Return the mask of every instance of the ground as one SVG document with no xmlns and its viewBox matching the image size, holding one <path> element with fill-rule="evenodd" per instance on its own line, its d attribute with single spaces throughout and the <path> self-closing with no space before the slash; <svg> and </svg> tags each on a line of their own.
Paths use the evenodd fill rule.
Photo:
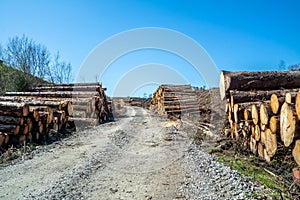
<svg viewBox="0 0 300 200">
<path fill-rule="evenodd" d="M 0 190 L 0 199 L 219 199 L 243 199 L 247 193 L 257 190 L 250 181 L 214 160 L 210 155 L 200 150 L 193 142 L 194 129 L 190 127 L 188 132 L 177 130 L 178 124 L 159 117 L 150 111 L 136 107 L 126 107 L 126 112 L 118 117 L 115 121 L 78 132 L 70 137 L 45 147 L 40 147 L 34 152 L 20 160 L 1 167 L 0 174 L 1 179 Z"/>
</svg>

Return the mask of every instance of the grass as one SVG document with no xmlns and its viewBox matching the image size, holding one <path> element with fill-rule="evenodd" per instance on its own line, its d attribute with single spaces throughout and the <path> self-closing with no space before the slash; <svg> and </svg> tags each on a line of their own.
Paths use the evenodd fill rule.
<svg viewBox="0 0 300 200">
<path fill-rule="evenodd" d="M 209 153 L 213 153 L 217 155 L 217 160 L 222 163 L 228 166 L 232 169 L 237 171 L 246 176 L 261 183 L 271 189 L 266 191 L 261 194 L 256 193 L 248 194 L 247 193 L 247 197 L 251 197 L 254 198 L 258 197 L 272 199 L 290 199 L 286 188 L 286 184 L 281 180 L 277 176 L 267 172 L 264 167 L 260 165 L 261 161 L 257 158 L 252 156 L 248 157 L 241 155 L 237 155 L 232 151 L 222 151 L 222 153 L 214 149 Z"/>
</svg>

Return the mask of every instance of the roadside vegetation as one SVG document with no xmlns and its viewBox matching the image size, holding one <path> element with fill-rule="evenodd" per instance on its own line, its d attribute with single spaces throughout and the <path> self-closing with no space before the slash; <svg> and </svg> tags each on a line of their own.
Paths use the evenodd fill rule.
<svg viewBox="0 0 300 200">
<path fill-rule="evenodd" d="M 0 95 L 6 92 L 11 91 L 26 91 L 30 88 L 42 83 L 68 83 L 72 81 L 72 68 L 71 64 L 66 62 L 62 60 L 59 51 L 55 55 L 51 55 L 47 47 L 43 45 L 38 43 L 24 35 L 20 37 L 16 36 L 8 39 L 6 45 L 0 44 Z"/>
</svg>

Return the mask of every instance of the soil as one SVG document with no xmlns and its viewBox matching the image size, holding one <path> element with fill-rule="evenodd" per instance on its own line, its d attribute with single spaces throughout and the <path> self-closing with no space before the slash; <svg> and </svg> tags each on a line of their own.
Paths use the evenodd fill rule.
<svg viewBox="0 0 300 200">
<path fill-rule="evenodd" d="M 186 175 L 185 170 L 187 166 L 182 158 L 190 143 L 191 136 L 176 129 L 176 124 L 169 122 L 165 119 L 158 117 L 149 111 L 138 107 L 127 107 L 126 113 L 114 122 L 108 123 L 78 132 L 74 135 L 52 145 L 39 148 L 29 156 L 17 162 L 1 168 L 0 173 L 1 180 L 0 189 L 0 199 L 123 199 L 175 199 L 177 187 L 182 184 L 182 180 Z"/>
</svg>

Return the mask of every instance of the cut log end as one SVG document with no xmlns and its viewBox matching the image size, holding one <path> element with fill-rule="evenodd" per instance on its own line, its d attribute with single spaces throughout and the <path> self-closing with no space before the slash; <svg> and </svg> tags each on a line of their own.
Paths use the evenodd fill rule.
<svg viewBox="0 0 300 200">
<path fill-rule="evenodd" d="M 294 138 L 295 131 L 296 125 L 296 120 L 293 114 L 292 104 L 284 103 L 282 107 L 281 106 L 280 117 L 280 135 L 281 139 L 286 147 L 289 147 L 292 142 L 293 142 Z"/>
<path fill-rule="evenodd" d="M 277 114 L 279 110 L 280 105 L 279 102 L 278 98 L 276 94 L 272 94 L 270 100 L 270 106 L 273 113 L 273 114 Z"/>
<path fill-rule="evenodd" d="M 297 140 L 295 143 L 295 147 L 294 147 L 292 152 L 293 156 L 293 157 L 295 161 L 298 165 L 299 167 L 300 165 L 300 140 Z"/>
<path fill-rule="evenodd" d="M 298 91 L 296 97 L 295 103 L 295 107 L 298 119 L 300 120 L 300 91 Z"/>
</svg>

